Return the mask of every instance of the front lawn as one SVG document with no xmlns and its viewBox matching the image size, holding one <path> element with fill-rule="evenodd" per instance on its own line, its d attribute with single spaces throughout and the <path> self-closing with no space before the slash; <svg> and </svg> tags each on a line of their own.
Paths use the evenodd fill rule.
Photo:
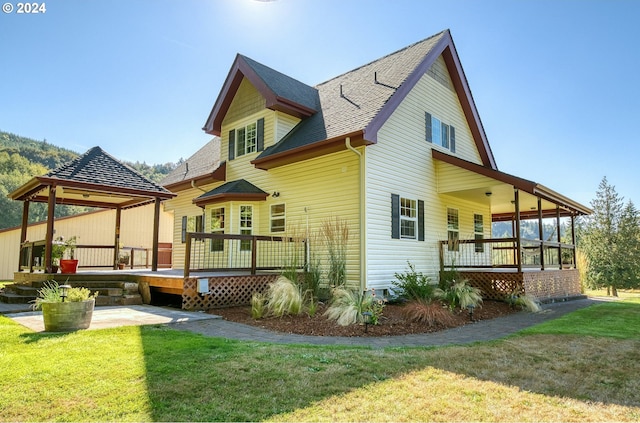
<svg viewBox="0 0 640 423">
<path fill-rule="evenodd" d="M 379 350 L 322 346 L 294 346 L 232 341 L 177 331 L 164 326 L 131 327 L 64 334 L 35 334 L 4 317 L 0 317 L 0 421 L 428 421 L 638 421 L 640 417 L 640 336 L 636 330 L 621 330 L 613 337 L 599 329 L 579 334 L 565 334 L 557 327 L 581 327 L 586 316 L 578 312 L 505 340 L 468 346 L 437 348 L 394 348 Z M 640 302 L 606 303 L 581 311 L 607 321 L 608 327 L 640 325 Z"/>
</svg>

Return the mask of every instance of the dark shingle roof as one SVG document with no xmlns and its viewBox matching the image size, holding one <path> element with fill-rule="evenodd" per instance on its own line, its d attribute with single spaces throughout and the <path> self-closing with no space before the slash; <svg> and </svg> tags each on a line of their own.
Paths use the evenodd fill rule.
<svg viewBox="0 0 640 423">
<path fill-rule="evenodd" d="M 92 184 L 99 185 L 105 187 L 121 188 L 152 193 L 165 194 L 172 195 L 169 191 L 145 177 L 130 167 L 120 162 L 100 148 L 96 146 L 91 149 L 81 156 L 75 159 L 69 163 L 51 171 L 44 176 L 50 178 L 55 178 L 70 182 Z"/>
<path fill-rule="evenodd" d="M 160 185 L 167 186 L 182 182 L 192 180 L 207 175 L 211 174 L 220 167 L 220 137 L 215 137 L 195 153 L 177 167 L 160 181 Z"/>
<path fill-rule="evenodd" d="M 301 105 L 314 110 L 319 110 L 319 102 L 318 93 L 316 89 L 293 78 L 277 71 L 251 59 L 243 55 L 239 55 L 254 71 L 256 74 L 276 96 Z"/>
<path fill-rule="evenodd" d="M 315 87 L 318 91 L 321 111 L 299 123 L 296 128 L 275 145 L 263 152 L 258 159 L 316 142 L 364 130 L 401 86 L 440 40 L 446 32 L 442 32 L 412 45 L 320 84 Z"/>
<path fill-rule="evenodd" d="M 196 200 L 201 200 L 210 197 L 225 194 L 267 194 L 267 193 L 244 179 L 239 179 L 241 180 L 230 181 L 199 196 Z"/>
</svg>

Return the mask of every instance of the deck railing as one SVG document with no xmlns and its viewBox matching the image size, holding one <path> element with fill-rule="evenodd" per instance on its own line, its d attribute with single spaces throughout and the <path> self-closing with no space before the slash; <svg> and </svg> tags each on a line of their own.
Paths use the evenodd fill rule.
<svg viewBox="0 0 640 423">
<path fill-rule="evenodd" d="M 78 268 L 89 269 L 114 269 L 114 256 L 115 246 L 111 245 L 76 245 L 74 258 L 78 260 Z M 21 245 L 20 260 L 20 270 L 29 272 L 45 270 L 45 240 L 41 240 L 33 242 L 26 242 Z M 150 268 L 152 259 L 153 253 L 151 248 L 132 247 L 124 247 L 120 249 L 121 255 L 125 253 L 129 255 L 129 261 L 125 267 L 129 269 L 140 268 Z M 159 248 L 159 256 L 167 255 L 171 256 L 171 248 Z"/>
<path fill-rule="evenodd" d="M 290 267 L 302 269 L 306 266 L 307 244 L 304 239 L 274 236 L 236 235 L 229 234 L 195 233 L 191 232 L 186 235 L 184 274 L 185 278 L 192 272 L 247 271 L 253 274 L 260 270 L 275 270 Z"/>
<path fill-rule="evenodd" d="M 520 254 L 518 254 L 518 238 L 500 238 L 498 239 L 481 239 L 449 241 L 441 241 L 439 250 L 441 270 L 454 268 L 477 269 L 495 269 L 499 268 L 512 269 L 532 268 L 542 270 L 552 268 L 575 267 L 575 245 L 555 242 L 525 239 L 520 240 Z"/>
</svg>

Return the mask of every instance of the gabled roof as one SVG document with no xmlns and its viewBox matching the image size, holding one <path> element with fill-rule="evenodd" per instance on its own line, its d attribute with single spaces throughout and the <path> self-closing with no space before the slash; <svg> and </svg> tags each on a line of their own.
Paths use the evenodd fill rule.
<svg viewBox="0 0 640 423">
<path fill-rule="evenodd" d="M 244 179 L 239 179 L 241 180 L 230 181 L 201 195 L 193 200 L 193 203 L 203 208 L 207 204 L 209 204 L 224 201 L 236 201 L 234 200 L 256 201 L 265 200 L 269 194 Z"/>
<path fill-rule="evenodd" d="M 220 137 L 214 137 L 210 141 L 177 167 L 160 181 L 160 185 L 174 192 L 194 186 L 198 186 L 217 181 L 224 181 L 226 172 L 226 164 L 220 161 Z"/>
<path fill-rule="evenodd" d="M 263 152 L 252 162 L 256 167 L 266 169 L 287 162 L 287 156 L 305 157 L 310 151 L 321 150 L 325 153 L 343 148 L 345 137 L 355 138 L 357 145 L 377 143 L 379 129 L 441 54 L 444 58 L 459 100 L 468 122 L 470 129 L 484 165 L 493 168 L 497 167 L 456 51 L 450 32 L 447 30 L 365 65 L 316 86 L 319 95 L 320 111 L 303 120 L 280 141 Z"/>
<path fill-rule="evenodd" d="M 83 155 L 64 165 L 42 176 L 35 177 L 9 195 L 13 200 L 43 202 L 48 201 L 50 187 L 62 188 L 56 190 L 56 201 L 60 203 L 99 207 L 131 207 L 147 203 L 156 198 L 167 199 L 176 196 L 161 186 L 148 179 L 133 169 L 114 158 L 99 147 L 93 147 Z"/>
<path fill-rule="evenodd" d="M 284 112 L 299 118 L 311 116 L 319 110 L 318 95 L 316 89 L 259 63 L 238 53 L 234 62 L 211 112 L 203 128 L 204 131 L 210 134 L 220 136 L 222 122 L 239 87 L 243 77 L 246 77 L 265 99 L 267 108 Z"/>
</svg>

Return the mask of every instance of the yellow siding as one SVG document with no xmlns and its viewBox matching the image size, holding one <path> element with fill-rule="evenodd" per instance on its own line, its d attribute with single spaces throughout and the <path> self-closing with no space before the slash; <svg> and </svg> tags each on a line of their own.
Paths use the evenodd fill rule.
<svg viewBox="0 0 640 423">
<path fill-rule="evenodd" d="M 269 196 L 266 201 L 250 202 L 230 202 L 206 206 L 205 229 L 210 227 L 210 209 L 225 206 L 226 233 L 239 233 L 239 211 L 241 205 L 253 205 L 254 215 L 254 235 L 284 235 L 270 232 L 270 206 L 277 204 L 285 204 L 287 231 L 285 235 L 296 235 L 310 233 L 313 238 L 325 220 L 338 217 L 348 222 L 350 234 L 347 263 L 347 274 L 350 285 L 359 286 L 359 201 L 358 190 L 359 166 L 357 156 L 351 152 L 340 152 L 325 156 L 265 171 L 243 167 L 244 173 L 235 168 L 228 175 L 229 180 L 244 178 L 268 193 L 279 192 L 279 197 Z M 322 250 L 322 246 L 316 245 L 316 251 Z"/>
<path fill-rule="evenodd" d="M 234 122 L 246 116 L 254 114 L 263 111 L 266 106 L 265 100 L 250 82 L 244 77 L 234 97 L 223 122 L 223 126 L 227 121 Z"/>
<path fill-rule="evenodd" d="M 498 184 L 496 180 L 491 178 L 468 171 L 447 163 L 436 161 L 437 183 L 438 192 L 443 193 L 482 188 Z"/>
<path fill-rule="evenodd" d="M 442 148 L 426 141 L 425 126 L 425 112 L 429 112 L 446 123 L 456 127 L 456 156 L 477 163 L 482 163 L 456 94 L 450 88 L 449 78 L 443 59 L 439 58 L 431 71 L 424 75 L 379 131 L 377 144 L 367 147 L 366 154 L 367 279 L 368 287 L 387 288 L 394 279 L 394 273 L 406 270 L 408 260 L 416 266 L 416 270 L 426 273 L 435 281 L 438 277 L 439 263 L 438 241 L 447 239 L 446 207 L 459 208 L 460 237 L 473 236 L 473 213 L 484 215 L 485 233 L 489 237 L 491 216 L 489 206 L 481 203 L 473 203 L 457 198 L 438 194 L 438 173 L 430 152 L 432 148 Z M 391 193 L 425 202 L 425 241 L 391 239 Z M 457 184 L 455 180 L 445 183 Z"/>
<path fill-rule="evenodd" d="M 83 214 L 68 218 L 62 218 L 55 221 L 55 237 L 62 236 L 66 238 L 76 236 L 78 244 L 93 245 L 113 245 L 115 234 L 115 210 L 105 210 L 103 211 Z M 121 220 L 121 233 L 120 240 L 123 246 L 132 247 L 151 248 L 153 243 L 153 227 L 154 205 L 148 205 L 122 211 Z M 16 228 L 0 232 L 0 245 L 2 253 L 0 257 L 0 279 L 11 279 L 18 266 L 19 254 L 20 228 Z M 159 242 L 172 242 L 173 234 L 172 214 L 161 209 L 160 220 Z M 44 240 L 46 233 L 46 223 L 37 223 L 29 226 L 27 233 L 27 240 L 31 241 Z"/>
</svg>

